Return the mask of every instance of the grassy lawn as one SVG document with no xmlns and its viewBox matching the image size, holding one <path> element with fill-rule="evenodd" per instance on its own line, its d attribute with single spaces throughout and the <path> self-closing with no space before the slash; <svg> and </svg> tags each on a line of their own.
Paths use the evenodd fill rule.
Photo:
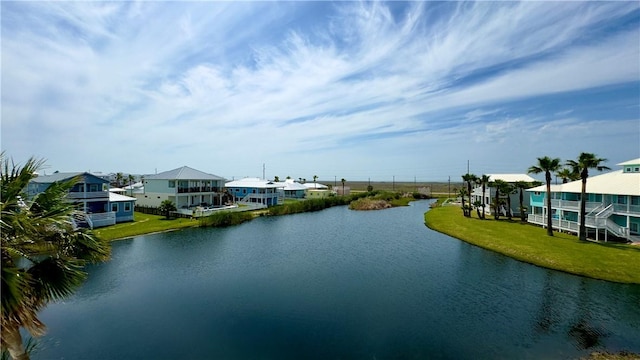
<svg viewBox="0 0 640 360">
<path fill-rule="evenodd" d="M 511 221 L 490 219 L 484 220 L 478 219 L 474 210 L 472 218 L 465 218 L 459 206 L 444 206 L 433 208 L 425 214 L 425 224 L 430 228 L 467 242 L 508 256 L 518 260 L 544 267 L 592 278 L 616 282 L 640 284 L 640 247 L 621 244 L 586 242 L 580 242 L 576 236 L 554 232 L 554 237 L 547 236 L 545 229 L 533 225 L 520 223 L 519 219 Z"/>
<path fill-rule="evenodd" d="M 135 212 L 135 221 L 131 222 L 123 223 L 97 229 L 93 232 L 100 238 L 108 240 L 113 240 L 151 233 L 198 226 L 200 222 L 191 219 L 179 218 L 168 220 L 162 216 L 153 215 Z"/>
</svg>

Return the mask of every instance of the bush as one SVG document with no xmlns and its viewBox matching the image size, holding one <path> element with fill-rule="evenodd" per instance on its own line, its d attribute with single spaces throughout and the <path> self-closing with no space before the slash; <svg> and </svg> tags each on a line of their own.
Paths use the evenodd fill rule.
<svg viewBox="0 0 640 360">
<path fill-rule="evenodd" d="M 252 213 L 248 212 L 240 212 L 221 211 L 215 212 L 213 214 L 199 219 L 200 222 L 200 226 L 220 227 L 224 227 L 239 224 L 250 220 L 254 217 Z"/>
</svg>

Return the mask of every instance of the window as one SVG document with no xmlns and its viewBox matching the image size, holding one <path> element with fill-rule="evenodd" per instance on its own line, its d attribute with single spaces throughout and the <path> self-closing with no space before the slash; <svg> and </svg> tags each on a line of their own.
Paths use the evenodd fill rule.
<svg viewBox="0 0 640 360">
<path fill-rule="evenodd" d="M 130 212 L 131 210 L 131 204 L 130 202 L 126 202 L 125 204 L 124 202 L 124 211 L 126 212 Z"/>
<path fill-rule="evenodd" d="M 98 184 L 90 184 L 90 188 L 89 192 L 95 192 L 99 191 L 98 186 Z"/>
<path fill-rule="evenodd" d="M 533 193 L 535 194 L 534 195 L 538 196 L 541 195 L 541 192 L 537 191 Z"/>
<path fill-rule="evenodd" d="M 634 170 L 636 172 L 640 172 L 640 167 L 635 167 Z"/>
<path fill-rule="evenodd" d="M 118 210 L 118 203 L 112 203 L 111 206 L 111 211 L 113 212 L 117 212 Z"/>
<path fill-rule="evenodd" d="M 175 188 L 175 182 L 174 180 L 170 180 L 169 182 L 168 180 L 168 187 L 171 188 Z"/>
<path fill-rule="evenodd" d="M 627 196 L 623 195 L 618 195 L 617 198 L 617 203 L 620 204 L 626 204 L 627 202 Z"/>
</svg>

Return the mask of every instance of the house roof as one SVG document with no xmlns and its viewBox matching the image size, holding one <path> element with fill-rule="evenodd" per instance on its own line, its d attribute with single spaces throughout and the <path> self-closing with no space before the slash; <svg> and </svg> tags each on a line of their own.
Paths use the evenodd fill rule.
<svg viewBox="0 0 640 360">
<path fill-rule="evenodd" d="M 640 158 L 635 159 L 631 160 L 616 164 L 616 165 L 620 166 L 631 165 L 640 165 Z"/>
<path fill-rule="evenodd" d="M 109 188 L 109 191 L 112 192 L 124 192 L 125 190 L 125 189 L 117 187 L 112 187 L 114 188 Z"/>
<path fill-rule="evenodd" d="M 302 185 L 309 189 L 328 189 L 328 186 L 318 183 L 304 183 Z"/>
<path fill-rule="evenodd" d="M 112 202 L 119 202 L 130 201 L 134 201 L 137 199 L 136 198 L 123 195 L 112 192 L 109 192 L 109 201 Z"/>
<path fill-rule="evenodd" d="M 146 176 L 145 179 L 174 180 L 226 180 L 219 176 L 207 173 L 185 166 L 175 169 L 159 173 L 154 175 Z"/>
<path fill-rule="evenodd" d="M 276 184 L 282 185 L 283 188 L 284 186 L 284 190 L 294 191 L 297 190 L 305 190 L 308 188 L 307 187 L 300 183 L 296 182 L 292 179 L 288 179 L 283 182 L 275 183 Z"/>
<path fill-rule="evenodd" d="M 588 193 L 617 195 L 625 195 L 640 196 L 640 173 L 624 173 L 621 169 L 613 172 L 587 177 L 586 192 Z M 563 184 L 556 185 L 552 185 L 551 192 L 557 192 L 581 193 L 581 179 Z M 533 191 L 546 192 L 546 184 L 526 190 Z"/>
<path fill-rule="evenodd" d="M 236 187 L 257 188 L 284 188 L 284 183 L 278 183 L 263 179 L 257 178 L 245 178 L 225 183 L 225 187 Z"/>
<path fill-rule="evenodd" d="M 142 182 L 137 182 L 133 184 L 125 186 L 122 190 L 128 190 L 142 188 L 143 186 Z"/>
<path fill-rule="evenodd" d="M 490 176 L 490 181 L 501 180 L 510 183 L 514 183 L 520 181 L 528 182 L 532 182 L 536 181 L 535 179 L 530 176 L 526 174 L 488 174 L 489 178 Z"/>
<path fill-rule="evenodd" d="M 85 181 L 87 177 L 92 178 L 106 184 L 109 181 L 102 178 L 87 172 L 60 172 L 49 175 L 43 175 L 33 178 L 30 182 L 37 183 L 48 184 L 61 181 L 65 181 L 77 176 L 81 176 Z"/>
</svg>

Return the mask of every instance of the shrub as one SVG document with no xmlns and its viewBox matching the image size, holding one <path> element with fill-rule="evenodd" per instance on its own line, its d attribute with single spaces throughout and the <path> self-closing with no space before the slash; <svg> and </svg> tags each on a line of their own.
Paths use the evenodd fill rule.
<svg viewBox="0 0 640 360">
<path fill-rule="evenodd" d="M 250 220 L 254 217 L 252 213 L 248 212 L 241 212 L 219 211 L 212 214 L 208 216 L 200 218 L 200 226 L 220 227 L 224 227 L 239 224 Z"/>
</svg>

